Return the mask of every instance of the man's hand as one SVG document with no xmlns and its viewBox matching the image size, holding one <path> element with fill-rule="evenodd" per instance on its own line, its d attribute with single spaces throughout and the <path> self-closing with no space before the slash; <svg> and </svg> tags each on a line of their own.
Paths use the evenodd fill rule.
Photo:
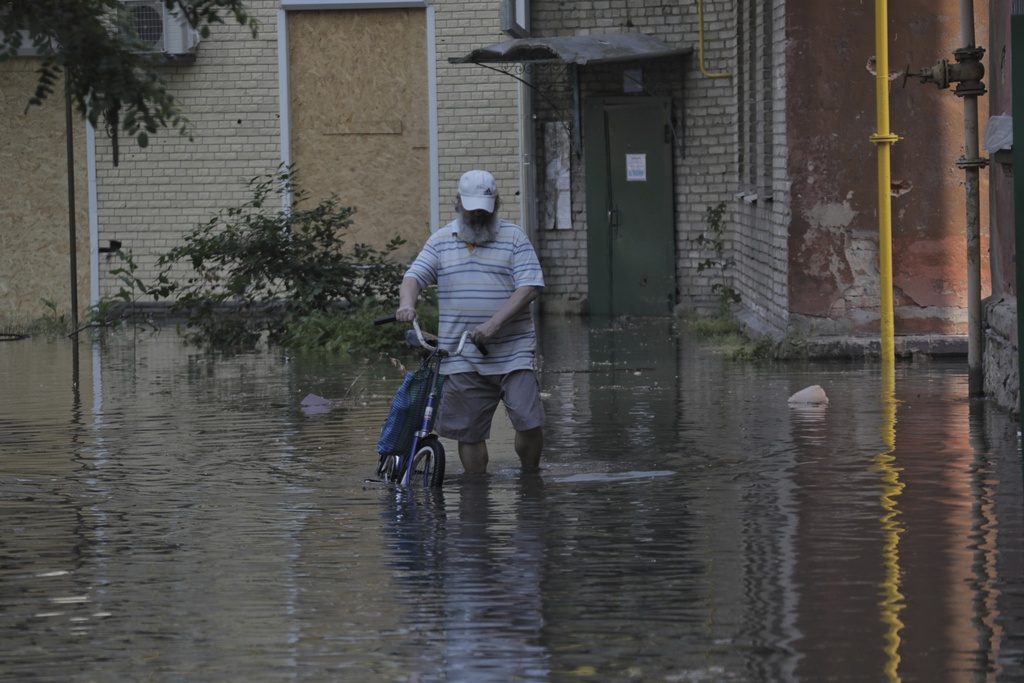
<svg viewBox="0 0 1024 683">
<path fill-rule="evenodd" d="M 515 290 L 512 295 L 490 319 L 476 327 L 470 334 L 470 340 L 477 344 L 487 344 L 501 329 L 506 323 L 528 307 L 532 301 L 539 297 L 540 287 L 524 286 Z"/>
<path fill-rule="evenodd" d="M 415 308 L 415 304 L 417 300 L 421 290 L 419 283 L 413 278 L 405 276 L 400 287 L 399 306 L 395 313 L 397 321 L 406 322 L 411 322 L 417 317 Z"/>
<path fill-rule="evenodd" d="M 494 336 L 498 332 L 499 328 L 491 319 L 472 330 L 470 334 L 470 341 L 477 345 L 486 345 Z"/>
</svg>

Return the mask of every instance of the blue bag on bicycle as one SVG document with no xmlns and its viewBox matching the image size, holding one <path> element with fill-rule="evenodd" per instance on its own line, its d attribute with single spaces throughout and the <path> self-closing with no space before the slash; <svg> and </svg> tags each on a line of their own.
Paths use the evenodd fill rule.
<svg viewBox="0 0 1024 683">
<path fill-rule="evenodd" d="M 420 368 L 417 372 L 408 372 L 403 383 L 395 395 L 388 415 L 383 426 L 377 449 L 380 455 L 403 455 L 410 447 L 416 431 L 421 427 L 423 411 L 426 405 L 431 383 L 431 373 L 424 368 Z M 438 376 L 438 384 L 437 388 L 439 396 L 443 385 L 444 376 Z"/>
</svg>

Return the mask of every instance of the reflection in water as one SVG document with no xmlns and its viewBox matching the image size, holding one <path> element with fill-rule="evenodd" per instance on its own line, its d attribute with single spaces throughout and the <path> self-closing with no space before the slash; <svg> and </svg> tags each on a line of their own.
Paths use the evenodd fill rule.
<svg viewBox="0 0 1024 683">
<path fill-rule="evenodd" d="M 499 500 L 489 482 L 465 478 L 459 485 L 459 521 L 449 544 L 448 563 L 444 570 L 451 582 L 446 598 L 445 622 L 448 635 L 445 646 L 448 681 L 475 681 L 546 680 L 549 668 L 548 655 L 542 637 L 544 623 L 541 584 L 545 558 L 543 535 L 546 512 L 542 479 L 538 476 L 527 476 L 519 481 L 511 491 L 516 497 L 512 500 Z M 498 508 L 503 502 L 511 509 L 504 514 Z"/>
<path fill-rule="evenodd" d="M 897 401 L 895 391 L 895 367 L 893 358 L 885 358 L 882 362 L 882 392 L 881 396 L 882 416 L 881 434 L 888 450 L 878 454 L 875 461 L 882 478 L 881 506 L 882 510 L 881 523 L 884 536 L 882 552 L 885 575 L 881 588 L 881 600 L 882 621 L 887 627 L 885 638 L 885 650 L 887 658 L 884 668 L 887 682 L 894 683 L 900 681 L 899 669 L 900 657 L 901 631 L 904 625 L 900 618 L 900 613 L 904 607 L 904 597 L 900 590 L 901 573 L 900 562 L 900 537 L 904 530 L 899 518 L 898 500 L 904 487 L 901 481 L 894 453 L 896 449 L 896 423 Z"/>
<path fill-rule="evenodd" d="M 847 681 L 1015 681 L 1024 678 L 1024 511 L 1016 422 L 966 396 L 966 372 L 959 362 L 900 362 L 891 379 L 874 363 L 735 364 L 693 344 L 681 326 L 665 320 L 585 324 L 551 319 L 542 331 L 542 387 L 550 422 L 542 476 L 520 480 L 517 467 L 499 467 L 482 481 L 464 477 L 453 457 L 448 482 L 439 492 L 363 487 L 374 466 L 376 437 L 399 377 L 393 366 L 343 358 L 262 353 L 216 358 L 181 345 L 173 334 L 82 341 L 80 365 L 66 342 L 27 341 L 0 344 L 5 390 L 0 395 L 0 680 L 321 681 Z M 832 402 L 817 412 L 791 409 L 786 398 L 812 383 L 824 387 Z M 494 459 L 515 461 L 510 434 L 494 439 Z M 302 400 L 312 394 L 330 402 L 330 410 L 309 410 Z"/>
<path fill-rule="evenodd" d="M 997 656 L 1003 649 L 1003 642 L 1006 634 L 1000 621 L 999 590 L 999 518 L 994 499 L 996 490 L 992 483 L 995 478 L 991 457 L 992 452 L 985 423 L 984 402 L 972 400 L 970 408 L 970 434 L 975 457 L 971 474 L 973 525 L 970 539 L 975 550 L 974 554 L 972 587 L 975 592 L 973 625 L 978 634 L 978 644 L 977 665 L 980 670 L 1000 672 L 1001 665 Z"/>
<path fill-rule="evenodd" d="M 543 641 L 544 623 L 541 584 L 545 558 L 543 537 L 547 515 L 542 477 L 527 475 L 505 489 L 493 485 L 490 477 L 463 477 L 446 491 L 414 492 L 392 489 L 391 500 L 383 502 L 387 547 L 400 589 L 395 596 L 408 612 L 409 628 L 415 639 L 407 647 L 422 654 L 416 673 L 419 680 L 482 682 L 495 681 L 546 681 L 549 673 L 549 656 Z M 454 497 L 451 511 L 445 504 Z"/>
</svg>

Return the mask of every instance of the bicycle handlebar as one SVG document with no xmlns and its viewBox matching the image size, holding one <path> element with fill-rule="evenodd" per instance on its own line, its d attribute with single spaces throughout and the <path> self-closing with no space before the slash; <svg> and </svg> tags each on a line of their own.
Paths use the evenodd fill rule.
<svg viewBox="0 0 1024 683">
<path fill-rule="evenodd" d="M 417 340 L 422 347 L 429 350 L 434 350 L 436 347 L 425 338 L 418 324 L 418 320 L 414 318 L 412 324 L 415 331 Z M 461 336 L 459 343 L 455 351 L 448 351 L 448 356 L 457 356 L 462 354 L 465 344 L 469 337 L 469 331 L 465 331 Z M 395 322 L 398 320 L 395 314 L 375 319 L 373 322 L 374 326 Z M 486 357 L 489 352 L 483 344 L 474 344 L 482 355 Z"/>
</svg>

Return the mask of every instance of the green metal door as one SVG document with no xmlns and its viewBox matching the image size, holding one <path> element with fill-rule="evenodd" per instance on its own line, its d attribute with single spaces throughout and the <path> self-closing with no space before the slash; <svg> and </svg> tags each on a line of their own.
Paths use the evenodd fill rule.
<svg viewBox="0 0 1024 683">
<path fill-rule="evenodd" d="M 656 316 L 671 315 L 675 303 L 675 235 L 673 215 L 672 152 L 670 121 L 670 100 L 662 98 L 600 98 L 588 102 L 585 112 L 586 130 L 586 148 L 589 301 L 591 314 Z"/>
</svg>

